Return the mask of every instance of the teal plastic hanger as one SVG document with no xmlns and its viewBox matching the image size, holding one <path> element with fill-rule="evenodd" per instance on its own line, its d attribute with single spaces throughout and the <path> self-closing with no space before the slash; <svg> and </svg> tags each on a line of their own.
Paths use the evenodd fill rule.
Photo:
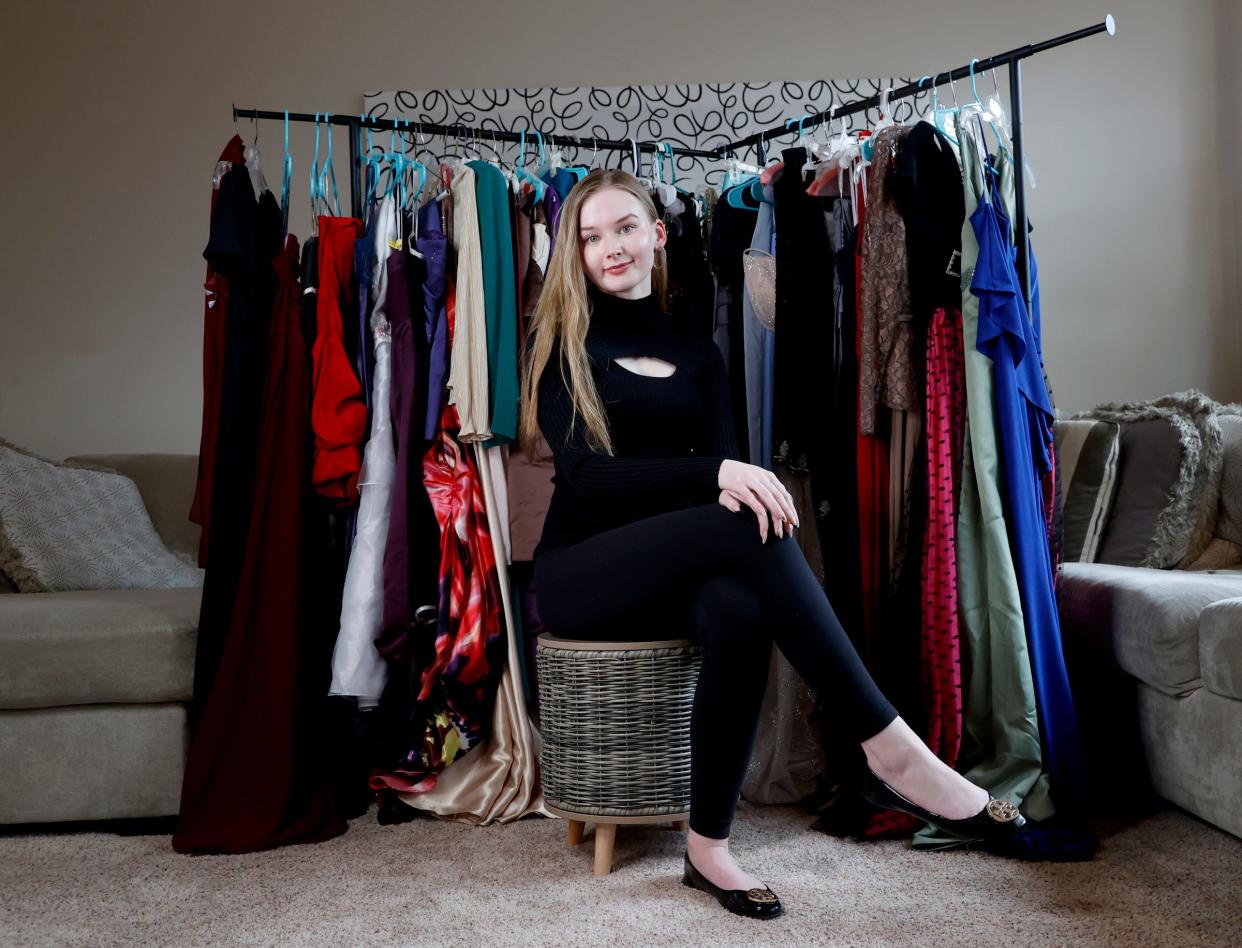
<svg viewBox="0 0 1242 948">
<path fill-rule="evenodd" d="M 531 183 L 535 190 L 535 201 L 543 201 L 548 185 L 539 177 L 532 174 L 521 166 L 525 163 L 526 143 L 526 130 L 521 130 L 518 161 L 515 165 L 515 173 L 520 180 Z M 539 135 L 542 151 L 542 137 L 539 132 L 531 131 L 535 135 Z"/>
<path fill-rule="evenodd" d="M 321 181 L 319 191 L 326 201 L 327 193 L 326 182 L 331 181 L 332 210 L 335 216 L 341 216 L 338 191 L 333 162 L 333 139 L 331 119 L 331 114 L 325 113 L 327 128 L 328 154 L 320 173 Z"/>
<path fill-rule="evenodd" d="M 954 107 L 941 107 L 939 97 L 935 86 L 933 86 L 933 99 L 932 124 L 953 143 L 957 145 L 957 140 L 948 133 L 941 120 L 942 115 L 956 115 L 960 110 L 956 97 L 955 84 L 950 80 L 950 85 L 954 100 Z"/>
<path fill-rule="evenodd" d="M 575 183 L 579 182 L 589 173 L 589 169 L 581 165 L 574 165 L 570 166 L 567 166 L 563 169 L 575 177 Z"/>
<path fill-rule="evenodd" d="M 319 159 L 320 137 L 320 118 L 317 111 L 314 118 L 315 126 L 315 143 L 314 156 L 311 164 L 309 178 L 309 202 L 312 219 L 312 233 L 317 233 L 317 223 L 321 210 L 319 203 Z"/>
<path fill-rule="evenodd" d="M 365 116 L 360 113 L 360 120 L 366 132 L 366 146 L 363 171 L 365 192 L 365 199 L 364 208 L 369 208 L 376 198 L 378 185 L 382 170 L 382 156 L 374 152 L 374 146 L 371 127 L 365 124 L 367 120 Z"/>
<path fill-rule="evenodd" d="M 991 117 L 986 106 L 981 102 L 977 91 L 976 82 L 975 64 L 979 61 L 978 58 L 972 58 L 970 65 L 970 73 L 971 89 L 974 100 L 974 104 L 978 106 L 982 115 L 986 115 L 988 124 L 992 129 L 997 142 L 998 148 L 1004 149 L 1005 147 L 1001 134 L 995 122 Z"/>
<path fill-rule="evenodd" d="M 583 179 L 588 172 L 588 169 L 580 165 L 566 165 L 561 168 L 575 178 L 575 184 Z M 555 141 L 553 137 L 549 136 L 551 140 L 553 148 L 555 148 Z"/>
</svg>

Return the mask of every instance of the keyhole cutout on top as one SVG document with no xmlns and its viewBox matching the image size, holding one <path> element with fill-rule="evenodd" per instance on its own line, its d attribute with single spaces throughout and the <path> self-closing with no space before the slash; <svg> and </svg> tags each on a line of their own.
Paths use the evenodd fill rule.
<svg viewBox="0 0 1242 948">
<path fill-rule="evenodd" d="M 669 362 L 655 357 L 639 356 L 635 357 L 617 357 L 613 361 L 626 370 L 634 374 L 650 377 L 665 378 L 672 376 L 677 371 L 677 366 Z"/>
</svg>

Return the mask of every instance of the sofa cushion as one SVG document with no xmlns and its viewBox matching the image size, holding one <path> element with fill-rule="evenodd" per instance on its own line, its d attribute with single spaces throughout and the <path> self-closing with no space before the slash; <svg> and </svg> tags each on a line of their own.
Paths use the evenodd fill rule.
<svg viewBox="0 0 1242 948">
<path fill-rule="evenodd" d="M 0 711 L 0 824 L 141 818 L 176 815 L 188 743 L 187 708 L 181 703 L 134 706 L 118 705 Z M 5 944 L 23 944 L 20 938 Z"/>
<path fill-rule="evenodd" d="M 1205 608 L 1200 618 L 1200 661 L 1204 686 L 1219 695 L 1242 700 L 1242 597 L 1215 602 Z"/>
<path fill-rule="evenodd" d="M 191 697 L 201 588 L 148 590 L 107 590 L 9 596 L 0 601 L 0 709 L 49 707 L 101 703 L 140 703 L 186 701 Z"/>
<path fill-rule="evenodd" d="M 1242 571 L 1200 572 L 1174 571 L 1103 564 L 1063 563 L 1058 581 L 1063 633 L 1111 655 L 1121 669 L 1169 695 L 1183 695 L 1201 687 L 1199 619 L 1206 605 L 1242 595 Z"/>
<path fill-rule="evenodd" d="M 1112 422 L 1088 420 L 1063 420 L 1056 423 L 1055 430 L 1058 482 L 1063 512 L 1062 556 L 1066 561 L 1094 562 L 1112 502 L 1117 472 L 1119 448 L 1119 425 Z"/>
<path fill-rule="evenodd" d="M 202 584 L 202 572 L 169 552 L 156 533 L 134 482 L 119 474 L 48 461 L 0 442 L 0 564 L 23 592 L 47 592 L 94 589 L 189 587 Z"/>
</svg>

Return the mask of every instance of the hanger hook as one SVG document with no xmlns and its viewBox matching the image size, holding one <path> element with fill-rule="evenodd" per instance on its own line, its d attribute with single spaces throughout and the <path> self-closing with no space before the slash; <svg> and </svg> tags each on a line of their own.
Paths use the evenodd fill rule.
<svg viewBox="0 0 1242 948">
<path fill-rule="evenodd" d="M 980 102 L 976 87 L 975 68 L 975 64 L 980 61 L 977 57 L 971 59 L 969 70 L 972 94 L 976 103 Z"/>
<path fill-rule="evenodd" d="M 634 173 L 635 177 L 640 177 L 639 147 L 635 138 L 627 136 L 625 140 L 629 142 L 631 146 L 633 163 L 635 169 Z"/>
</svg>

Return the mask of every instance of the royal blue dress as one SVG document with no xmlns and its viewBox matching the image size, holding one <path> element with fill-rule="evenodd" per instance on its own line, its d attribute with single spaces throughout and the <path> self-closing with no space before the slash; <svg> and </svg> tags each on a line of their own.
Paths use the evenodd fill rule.
<svg viewBox="0 0 1242 948">
<path fill-rule="evenodd" d="M 969 219 L 979 244 L 979 255 L 970 291 L 980 299 L 977 350 L 993 361 L 1003 500 L 1020 591 L 1046 763 L 1059 812 L 1080 810 L 1086 798 L 1085 770 L 1076 718 L 1063 655 L 1051 554 L 1046 532 L 1041 476 L 1051 465 L 1053 411 L 1042 373 L 1037 270 L 1031 253 L 1033 320 L 1029 318 L 1018 278 L 1009 220 L 1004 213 L 993 170 L 988 166 L 988 192 Z"/>
</svg>

